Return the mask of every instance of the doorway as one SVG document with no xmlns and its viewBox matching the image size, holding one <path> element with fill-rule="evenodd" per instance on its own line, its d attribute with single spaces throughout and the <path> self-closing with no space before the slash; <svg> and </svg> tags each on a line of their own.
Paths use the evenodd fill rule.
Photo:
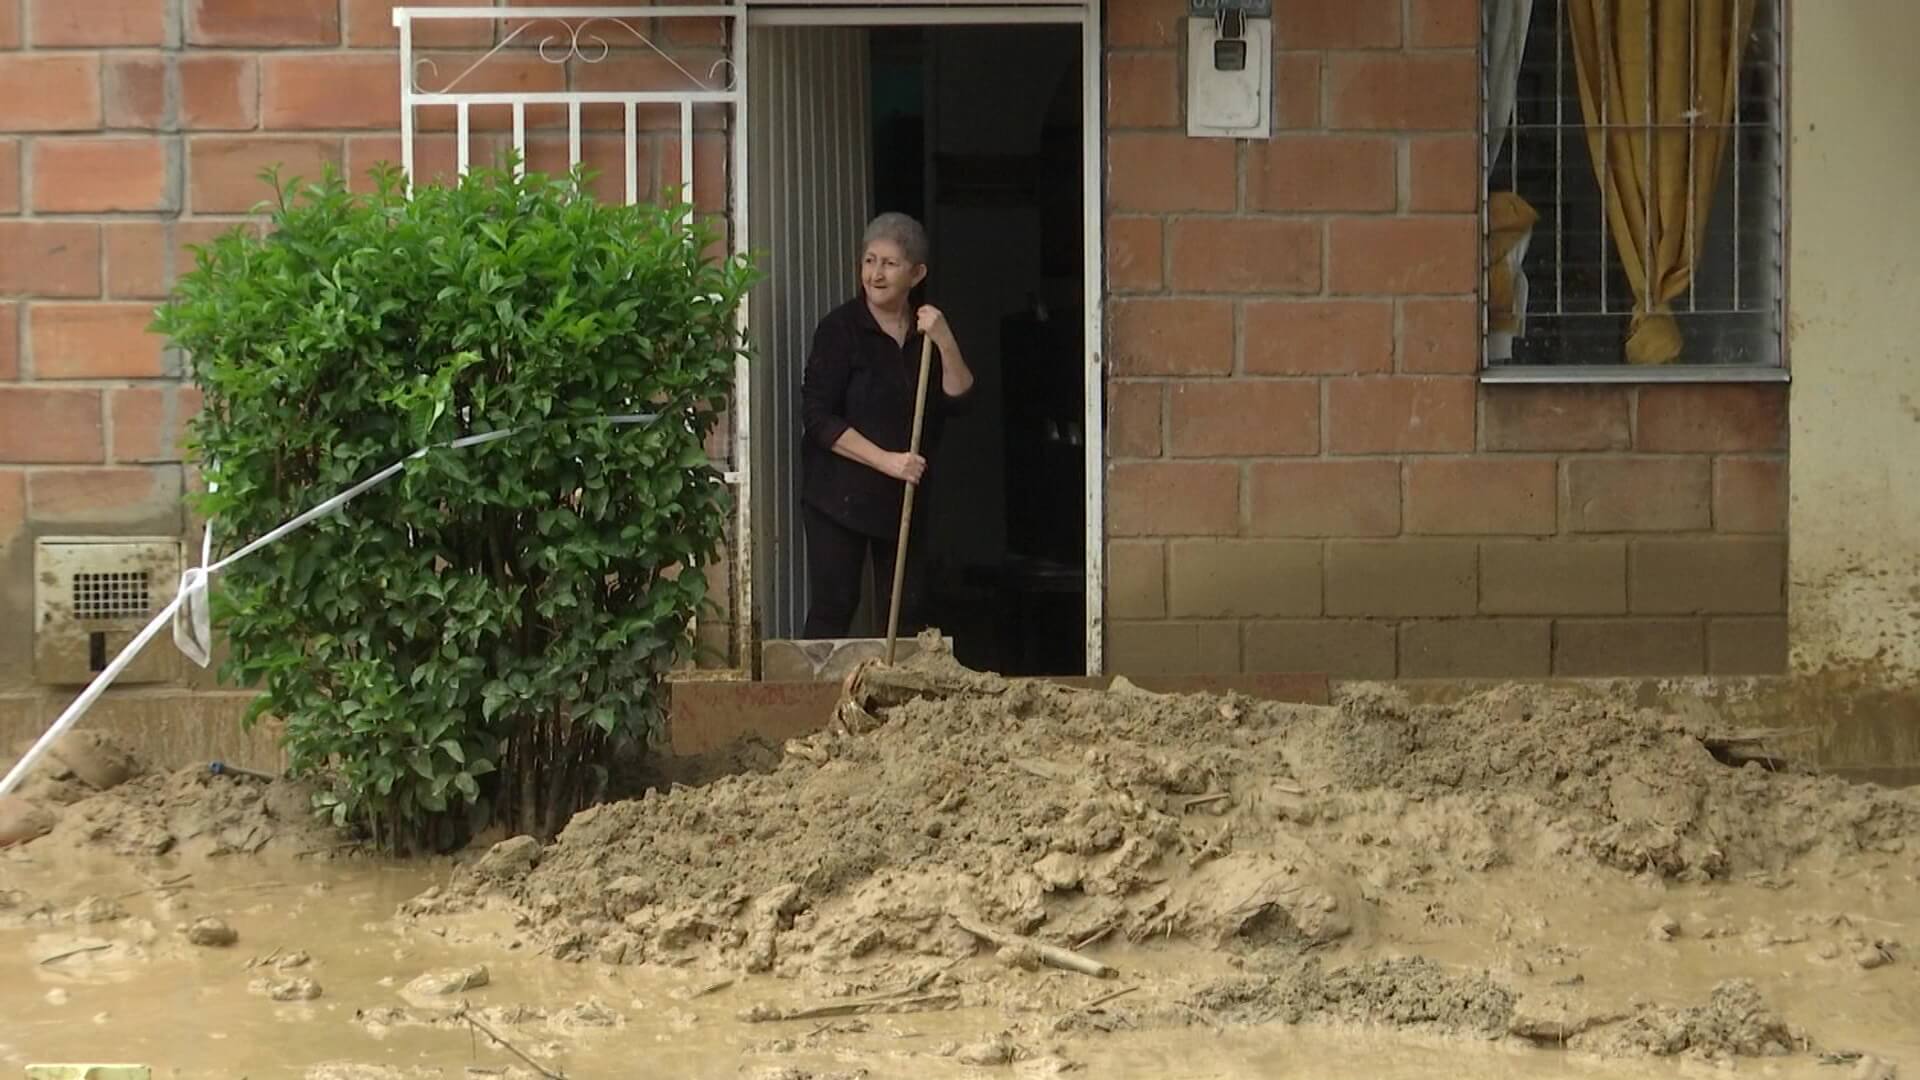
<svg viewBox="0 0 1920 1080">
<path fill-rule="evenodd" d="M 799 387 L 814 324 L 832 307 L 855 295 L 859 234 L 879 211 L 904 211 L 927 225 L 933 251 L 924 300 L 945 310 L 977 379 L 970 406 L 931 451 L 925 541 L 929 613 L 966 665 L 1011 674 L 1078 674 L 1097 669 L 1098 542 L 1089 526 L 1089 476 L 1098 477 L 1098 434 L 1089 439 L 1090 341 L 1097 341 L 1097 238 L 1087 227 L 1089 136 L 1081 22 L 973 22 L 968 25 L 787 25 L 811 15 L 832 24 L 831 12 L 790 12 L 776 25 L 754 25 L 749 32 L 749 180 L 753 247 L 763 252 L 768 275 L 753 296 L 755 571 L 761 640 L 796 637 L 807 610 L 805 549 L 799 525 Z M 868 595 L 852 635 L 883 635 L 887 597 Z"/>
</svg>

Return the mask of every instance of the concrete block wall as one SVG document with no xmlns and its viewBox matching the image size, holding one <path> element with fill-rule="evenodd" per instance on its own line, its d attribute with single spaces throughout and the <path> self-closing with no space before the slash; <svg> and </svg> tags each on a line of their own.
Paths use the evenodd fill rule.
<svg viewBox="0 0 1920 1080">
<path fill-rule="evenodd" d="M 1184 2 L 1109 0 L 1107 17 L 1108 547 L 1107 657 L 1110 670 L 1150 672 L 1315 672 L 1366 678 L 1783 672 L 1785 667 L 1786 387 L 1704 384 L 1499 386 L 1478 379 L 1478 4 L 1472 0 L 1319 0 L 1275 4 L 1275 135 L 1270 141 L 1193 140 L 1184 135 Z"/>
</svg>

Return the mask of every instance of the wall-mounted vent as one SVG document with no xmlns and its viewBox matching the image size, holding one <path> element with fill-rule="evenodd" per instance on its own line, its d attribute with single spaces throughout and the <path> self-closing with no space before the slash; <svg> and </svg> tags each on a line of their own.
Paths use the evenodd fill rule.
<svg viewBox="0 0 1920 1080">
<path fill-rule="evenodd" d="M 69 685 L 89 682 L 176 595 L 182 566 L 182 543 L 172 538 L 50 537 L 37 541 L 35 553 L 36 609 L 35 662 L 36 680 L 46 684 Z M 153 641 L 118 679 L 118 685 L 173 681 L 180 670 L 177 653 L 169 641 Z"/>
</svg>

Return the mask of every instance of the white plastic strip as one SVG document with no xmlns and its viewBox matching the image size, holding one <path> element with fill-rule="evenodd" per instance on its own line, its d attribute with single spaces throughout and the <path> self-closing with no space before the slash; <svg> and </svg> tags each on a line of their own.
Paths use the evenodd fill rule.
<svg viewBox="0 0 1920 1080">
<path fill-rule="evenodd" d="M 186 569 L 174 599 L 89 684 L 0 781 L 0 796 L 14 791 L 51 746 L 82 717 L 166 624 L 173 623 L 175 643 L 185 655 L 203 668 L 210 663 L 212 647 L 211 621 L 206 592 L 211 576 L 338 509 L 402 471 L 407 463 L 436 450 L 461 450 L 511 437 L 531 429 L 523 426 L 469 436 L 423 447 L 279 526 L 215 563 L 210 561 L 212 546 L 212 522 L 203 531 L 201 566 Z M 658 419 L 661 414 L 626 414 L 601 418 L 614 425 L 646 424 Z"/>
</svg>

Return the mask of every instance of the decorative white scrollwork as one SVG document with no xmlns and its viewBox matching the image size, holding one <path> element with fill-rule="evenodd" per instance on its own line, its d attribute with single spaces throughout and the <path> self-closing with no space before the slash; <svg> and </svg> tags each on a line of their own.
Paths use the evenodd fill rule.
<svg viewBox="0 0 1920 1080">
<path fill-rule="evenodd" d="M 695 90 L 710 92 L 733 89 L 736 75 L 731 59 L 721 58 L 710 67 L 707 80 L 700 79 L 627 20 L 607 15 L 582 18 L 541 17 L 525 19 L 505 34 L 500 42 L 436 90 L 422 86 L 423 75 L 438 76 L 438 64 L 424 57 L 414 64 L 412 73 L 413 93 L 431 95 L 451 94 L 478 69 L 525 36 L 522 49 L 530 44 L 535 55 L 548 64 L 562 65 L 575 61 L 585 64 L 599 64 L 609 58 L 616 46 L 600 28 L 616 27 L 656 54 L 687 79 Z M 528 31 L 538 25 L 550 28 L 536 43 Z M 725 79 L 717 86 L 710 83 L 724 73 Z"/>
</svg>

